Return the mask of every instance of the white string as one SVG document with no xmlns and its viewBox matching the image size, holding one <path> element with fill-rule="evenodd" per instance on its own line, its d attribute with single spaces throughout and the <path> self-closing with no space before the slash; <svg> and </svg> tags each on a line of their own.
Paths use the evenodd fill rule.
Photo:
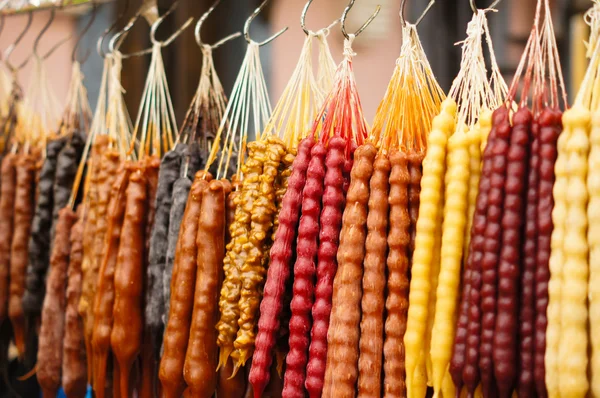
<svg viewBox="0 0 600 398">
<path fill-rule="evenodd" d="M 133 131 L 133 135 L 138 146 L 138 158 L 140 159 L 146 155 L 155 155 L 160 156 L 171 148 L 175 141 L 174 135 L 177 130 L 175 116 L 161 52 L 162 44 L 158 42 L 153 45 L 151 60 L 141 101 Z"/>
</svg>

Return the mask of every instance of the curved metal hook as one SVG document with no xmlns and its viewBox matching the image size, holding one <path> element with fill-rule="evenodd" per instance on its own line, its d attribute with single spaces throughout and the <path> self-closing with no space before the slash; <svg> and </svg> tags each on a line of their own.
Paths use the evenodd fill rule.
<svg viewBox="0 0 600 398">
<path fill-rule="evenodd" d="M 38 35 L 35 40 L 33 46 L 33 54 L 37 57 L 45 60 L 49 57 L 62 45 L 68 41 L 72 38 L 73 34 L 71 34 L 66 37 L 58 42 L 49 50 L 43 55 L 38 54 L 38 47 L 42 37 L 48 30 L 53 22 L 55 18 L 55 9 L 53 8 L 50 12 L 50 17 L 47 22 Z"/>
<path fill-rule="evenodd" d="M 473 12 L 475 13 L 479 10 L 478 9 L 475 3 L 475 0 L 470 0 L 470 5 Z M 494 9 L 501 0 L 495 0 L 487 9 Z"/>
<path fill-rule="evenodd" d="M 161 16 L 153 23 L 151 27 L 150 36 L 151 42 L 155 45 L 160 45 L 161 47 L 165 47 L 172 43 L 193 21 L 193 17 L 191 17 L 174 33 L 167 39 L 163 41 L 158 41 L 156 38 L 156 32 L 158 28 L 166 18 L 168 16 L 174 11 L 178 4 L 180 0 L 176 0 L 171 6 L 168 11 Z"/>
<path fill-rule="evenodd" d="M 141 16 L 141 10 L 138 11 L 129 21 L 123 29 L 115 34 L 110 40 L 108 45 L 108 49 L 109 53 L 113 53 L 114 51 L 118 51 L 118 49 L 129 32 L 137 21 Z"/>
<path fill-rule="evenodd" d="M 428 4 L 423 12 L 417 20 L 414 25 L 418 27 L 419 24 L 429 11 L 435 3 L 435 0 L 431 0 Z M 407 22 L 404 16 L 406 3 L 406 0 L 402 0 L 400 10 L 400 18 L 402 26 L 405 27 Z"/>
<path fill-rule="evenodd" d="M 98 39 L 96 48 L 98 53 L 102 58 L 106 58 L 106 53 L 102 49 L 103 44 L 108 34 L 118 26 L 123 20 L 128 9 L 130 4 L 130 0 L 126 0 L 125 6 L 111 26 L 104 30 L 102 34 Z"/>
<path fill-rule="evenodd" d="M 251 43 L 254 41 L 250 38 L 249 29 L 252 22 L 265 6 L 268 0 L 264 0 L 262 4 L 257 8 L 253 12 L 246 21 L 244 27 L 243 31 L 245 39 L 249 45 Z M 286 27 L 281 30 L 269 38 L 261 42 L 257 43 L 259 46 L 263 46 L 271 42 L 278 37 L 288 30 L 288 27 Z"/>
<path fill-rule="evenodd" d="M 349 12 L 352 8 L 354 6 L 355 0 L 350 0 L 349 5 L 345 8 L 341 18 L 341 26 L 342 32 L 345 38 L 348 39 L 350 38 L 346 30 L 345 24 L 347 16 Z M 381 5 L 377 5 L 375 12 L 371 15 L 361 27 L 354 33 L 354 37 L 358 37 L 368 26 L 376 17 L 379 13 L 381 9 Z"/>
<path fill-rule="evenodd" d="M 195 38 L 197 43 L 200 47 L 209 46 L 213 50 L 224 44 L 229 41 L 241 36 L 241 32 L 237 32 L 229 35 L 212 45 L 209 45 L 203 42 L 201 38 L 201 29 L 202 25 L 220 2 L 222 0 L 216 0 L 213 4 L 200 18 L 197 23 L 195 27 Z"/>
<path fill-rule="evenodd" d="M 92 25 L 95 20 L 97 13 L 98 9 L 98 5 L 95 0 L 92 0 L 93 7 L 92 14 L 89 20 L 81 32 L 79 37 L 74 47 L 72 54 L 72 61 L 74 62 L 79 62 L 81 64 L 85 63 L 89 56 L 91 51 L 88 47 L 85 54 L 79 61 L 77 61 L 77 52 L 78 48 L 81 43 L 83 36 L 88 32 Z"/>
<path fill-rule="evenodd" d="M 311 4 L 312 4 L 313 0 L 308 0 L 308 1 L 304 7 L 302 12 L 301 15 L 301 19 L 300 24 L 302 29 L 307 36 L 311 34 L 311 31 L 306 28 L 305 19 L 306 21 L 306 15 Z M 328 29 L 332 27 L 340 21 L 340 19 L 336 19 L 329 27 L 323 29 Z"/>
<path fill-rule="evenodd" d="M 30 58 L 31 57 L 27 57 L 21 64 L 16 67 L 10 63 L 10 57 L 16 47 L 21 41 L 24 37 L 27 32 L 30 28 L 33 20 L 33 16 L 32 12 L 28 12 L 28 19 L 25 27 L 21 33 L 17 37 L 13 43 L 6 49 L 4 54 L 5 62 L 8 67 L 13 73 L 21 69 L 26 65 Z"/>
</svg>

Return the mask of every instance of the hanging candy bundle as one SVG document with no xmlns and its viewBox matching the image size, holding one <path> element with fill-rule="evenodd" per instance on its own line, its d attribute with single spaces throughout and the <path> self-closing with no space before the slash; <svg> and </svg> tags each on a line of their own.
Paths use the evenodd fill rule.
<svg viewBox="0 0 600 398">
<path fill-rule="evenodd" d="M 366 205 L 367 215 L 364 220 L 366 229 L 364 248 L 361 310 L 363 314 L 361 321 L 359 352 L 359 390 L 375 392 L 379 391 L 380 377 L 369 370 L 372 363 L 383 370 L 383 391 L 385 396 L 402 396 L 406 394 L 405 355 L 403 341 L 407 317 L 410 261 L 418 212 L 423 158 L 427 149 L 427 137 L 434 116 L 438 114 L 444 95 L 434 77 L 417 34 L 416 25 L 406 23 L 401 15 L 403 26 L 403 41 L 400 55 L 386 93 L 378 110 L 371 135 L 374 147 L 372 170 L 368 187 L 370 191 Z M 383 312 L 384 304 L 386 309 L 385 318 Z M 373 348 L 372 342 L 379 342 Z M 387 285 L 387 298 L 384 292 Z M 383 364 L 380 358 L 383 351 Z"/>
<path fill-rule="evenodd" d="M 251 99 L 257 101 L 252 108 L 255 131 L 259 132 L 270 112 L 258 52 L 258 43 L 251 41 L 248 36 L 249 24 L 262 8 L 258 8 L 246 23 L 245 34 L 249 44 L 245 59 L 235 84 L 231 100 L 225 110 L 212 144 L 211 152 L 204 171 L 196 173 L 182 220 L 177 247 L 171 285 L 170 306 L 163 343 L 164 348 L 159 371 L 163 394 L 169 397 L 179 397 L 187 386 L 190 392 L 200 396 L 211 396 L 215 391 L 217 375 L 215 371 L 217 364 L 217 336 L 213 328 L 218 318 L 217 301 L 220 280 L 220 268 L 225 252 L 225 234 L 228 209 L 231 199 L 227 200 L 233 185 L 226 179 L 230 170 L 229 164 L 233 156 L 237 157 L 238 171 L 243 159 L 246 140 Z M 210 170 L 220 151 L 221 155 L 218 161 L 214 181 Z M 242 178 L 238 173 L 234 182 Z"/>
<path fill-rule="evenodd" d="M 483 155 L 481 176 L 471 231 L 471 235 L 463 278 L 463 294 L 450 372 L 457 386 L 465 386 L 471 396 L 480 382 L 484 396 L 509 397 L 516 388 L 520 396 L 546 396 L 546 387 L 543 378 L 546 328 L 545 324 L 547 296 L 549 233 L 552 227 L 548 222 L 552 206 L 551 191 L 554 180 L 553 168 L 556 140 L 561 129 L 557 80 L 562 84 L 562 80 L 548 3 L 540 1 L 537 7 L 536 20 L 508 99 L 493 113 L 491 129 Z M 519 81 L 527 64 L 520 103 L 513 105 Z M 526 107 L 530 88 L 533 92 L 531 111 Z M 539 28 L 539 15 L 542 7 L 545 15 L 543 26 Z"/>
<path fill-rule="evenodd" d="M 72 367 L 63 362 L 63 347 L 55 341 L 71 342 L 67 338 L 67 301 L 65 293 L 67 288 L 69 263 L 71 251 L 71 228 L 78 218 L 75 212 L 78 201 L 81 173 L 78 166 L 82 157 L 86 144 L 91 139 L 83 133 L 89 129 L 91 115 L 79 62 L 74 61 L 67 105 L 61 125 L 59 138 L 49 142 L 46 148 L 46 158 L 41 170 L 38 184 L 37 200 L 29 243 L 29 263 L 27 271 L 26 288 L 23 298 L 23 305 L 30 327 L 41 319 L 37 357 L 37 379 L 46 395 L 56 394 L 62 383 L 63 377 L 66 381 L 73 376 Z M 72 393 L 78 387 L 72 387 L 68 380 L 65 389 Z M 78 343 L 74 348 L 81 349 Z M 74 303 L 71 299 L 71 310 Z"/>
<path fill-rule="evenodd" d="M 449 96 L 442 104 L 440 113 L 434 118 L 431 132 L 428 137 L 427 151 L 423 163 L 419 211 L 419 218 L 416 225 L 415 247 L 412 260 L 407 326 L 404 342 L 406 350 L 406 383 L 408 396 L 424 397 L 428 385 L 433 387 L 435 396 L 455 395 L 450 371 L 454 369 L 451 359 L 455 333 L 458 340 L 463 336 L 458 331 L 462 324 L 455 324 L 460 311 L 457 307 L 467 231 L 474 210 L 479 176 L 481 137 L 487 135 L 487 113 L 501 103 L 507 91 L 495 61 L 487 24 L 486 13 L 490 10 L 476 10 L 467 30 L 468 36 L 463 43 L 463 54 L 460 71 L 452 86 Z M 484 35 L 491 55 L 492 73 L 489 81 L 483 55 L 483 41 Z M 460 391 L 460 380 L 454 380 Z"/>
<path fill-rule="evenodd" d="M 304 25 L 305 16 L 312 1 L 308 1 L 302 14 L 301 23 L 306 35 L 299 62 L 281 98 L 265 131 L 279 132 L 289 152 L 285 167 L 279 174 L 276 193 L 277 211 L 271 236 L 273 242 L 268 261 L 268 269 L 261 306 L 256 345 L 249 377 L 254 396 L 261 396 L 268 385 L 274 385 L 278 378 L 282 378 L 285 358 L 292 358 L 288 355 L 288 339 L 292 342 L 294 338 L 290 333 L 290 302 L 292 294 L 292 265 L 294 245 L 300 212 L 302 189 L 306 181 L 303 175 L 306 171 L 308 151 L 313 144 L 316 136 L 311 127 L 318 110 L 324 100 L 325 93 L 331 89 L 335 68 L 326 39 L 329 31 L 337 22 L 322 30 L 315 32 L 307 30 Z M 319 48 L 318 75 L 313 75 L 312 52 L 315 41 Z M 286 367 L 286 375 L 292 373 L 289 363 Z M 272 360 L 274 353 L 277 363 Z M 276 364 L 276 374 L 272 371 Z"/>
</svg>

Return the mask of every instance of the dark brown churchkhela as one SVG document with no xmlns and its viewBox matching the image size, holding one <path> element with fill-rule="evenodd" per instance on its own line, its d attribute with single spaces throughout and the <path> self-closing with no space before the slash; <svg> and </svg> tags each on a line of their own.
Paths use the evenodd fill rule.
<svg viewBox="0 0 600 398">
<path fill-rule="evenodd" d="M 162 317 L 164 310 L 164 300 L 163 277 L 168 247 L 169 218 L 172 202 L 173 186 L 179 175 L 182 158 L 179 152 L 174 149 L 166 153 L 161 162 L 158 179 L 155 209 L 154 224 L 150 238 L 148 260 L 145 311 L 145 329 L 153 335 L 156 349 L 155 354 L 158 360 L 163 326 Z"/>
<path fill-rule="evenodd" d="M 113 325 L 111 335 L 111 346 L 119 366 L 120 375 L 119 380 L 121 397 L 130 397 L 130 376 L 133 365 L 141 349 L 143 328 L 143 290 L 145 270 L 145 238 L 147 211 L 147 189 L 148 183 L 142 167 L 137 167 L 132 170 L 126 194 L 126 206 L 117 259 L 114 282 L 115 290 L 115 297 L 113 313 Z"/>
<path fill-rule="evenodd" d="M 19 355 L 24 355 L 25 349 L 26 323 L 22 303 L 22 298 L 25 288 L 25 282 L 28 252 L 27 247 L 34 210 L 35 182 L 35 156 L 28 154 L 18 155 L 16 166 L 16 189 L 14 205 L 14 224 L 10 263 L 9 315 L 13 328 L 14 336 Z"/>
<path fill-rule="evenodd" d="M 85 223 L 84 212 L 84 206 L 80 205 L 77 210 L 78 220 L 70 230 L 70 240 L 71 250 L 69 259 L 68 280 L 66 295 L 65 330 L 63 347 L 62 376 L 62 386 L 68 398 L 79 398 L 84 397 L 87 389 L 87 369 L 83 325 L 78 313 L 78 305 L 81 294 L 82 273 L 81 268 L 83 253 L 83 232 Z"/>
<path fill-rule="evenodd" d="M 46 147 L 46 158 L 40 172 L 37 188 L 37 198 L 34 216 L 32 223 L 28 246 L 28 263 L 25 293 L 23 297 L 23 306 L 26 314 L 39 314 L 42 306 L 44 291 L 44 280 L 49 264 L 51 240 L 51 230 L 53 222 L 54 188 L 54 182 L 58 157 L 66 142 L 65 138 L 50 141 Z"/>
<path fill-rule="evenodd" d="M 51 265 L 47 281 L 46 293 L 42 309 L 42 320 L 39 338 L 39 345 L 37 357 L 37 378 L 43 392 L 44 397 L 55 397 L 61 385 L 61 379 L 63 346 L 58 343 L 63 341 L 65 330 L 66 293 L 67 283 L 67 275 L 70 252 L 70 235 L 71 229 L 76 220 L 76 214 L 67 206 L 60 211 L 56 231 L 56 238 L 53 243 L 51 259 Z"/>
<path fill-rule="evenodd" d="M 60 210 L 67 206 L 71 194 L 73 183 L 77 173 L 80 158 L 84 148 L 85 142 L 84 136 L 79 133 L 75 133 L 70 138 L 70 140 L 60 153 L 57 160 L 57 166 L 54 181 L 54 190 L 53 197 L 54 201 L 53 208 L 53 227 L 51 233 L 51 243 L 54 238 L 54 228 Z"/>
</svg>

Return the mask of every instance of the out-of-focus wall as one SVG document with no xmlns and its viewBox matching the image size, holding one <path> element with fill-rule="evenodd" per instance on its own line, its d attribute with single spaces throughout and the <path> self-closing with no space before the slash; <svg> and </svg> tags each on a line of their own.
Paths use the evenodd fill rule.
<svg viewBox="0 0 600 398">
<path fill-rule="evenodd" d="M 382 6 L 380 14 L 365 32 L 354 41 L 353 49 L 357 53 L 353 63 L 358 87 L 366 119 L 371 124 L 375 115 L 377 107 L 384 95 L 395 65 L 395 61 L 399 54 L 401 43 L 401 26 L 398 14 L 401 0 L 362 0 L 357 2 L 348 17 L 347 30 L 352 33 L 363 23 L 374 10 L 377 3 Z M 300 16 L 306 0 L 275 0 L 271 16 L 271 30 L 275 31 L 284 26 L 290 26 L 289 31 L 272 43 L 272 62 L 270 86 L 272 99 L 279 98 L 297 63 L 304 37 L 304 33 L 300 27 Z M 328 25 L 340 16 L 348 2 L 344 0 L 314 0 L 306 19 L 307 28 L 317 30 Z M 329 42 L 334 59 L 338 62 L 342 60 L 343 46 L 343 37 L 338 23 L 329 36 Z"/>
<path fill-rule="evenodd" d="M 56 50 L 46 61 L 46 66 L 51 88 L 54 92 L 59 103 L 59 108 L 63 109 L 66 99 L 72 64 L 71 53 L 76 39 L 72 38 Z M 58 42 L 74 32 L 76 21 L 75 16 L 64 13 L 57 12 L 53 23 L 41 39 L 38 49 L 42 55 Z M 50 17 L 50 11 L 34 12 L 32 25 L 9 59 L 13 65 L 18 65 L 32 54 L 34 40 Z M 27 15 L 17 15 L 5 18 L 5 25 L 0 35 L 0 50 L 4 51 L 16 38 L 26 25 Z M 18 75 L 18 80 L 25 93 L 32 78 L 32 71 L 34 63 L 31 59 Z"/>
</svg>

